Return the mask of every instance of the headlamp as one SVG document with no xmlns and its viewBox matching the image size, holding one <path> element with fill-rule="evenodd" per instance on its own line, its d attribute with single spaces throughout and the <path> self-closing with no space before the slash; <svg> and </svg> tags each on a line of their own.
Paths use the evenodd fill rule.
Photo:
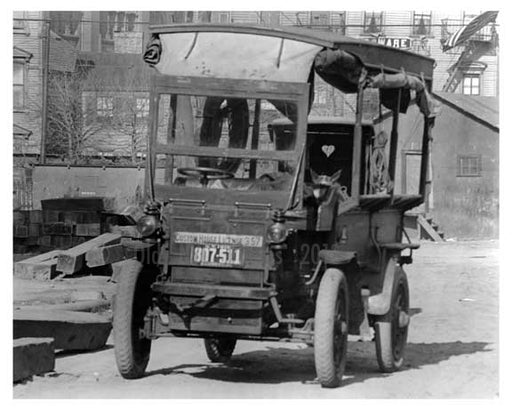
<svg viewBox="0 0 512 410">
<path fill-rule="evenodd" d="M 267 239 L 270 243 L 275 244 L 279 244 L 285 241 L 287 237 L 287 230 L 284 224 L 285 223 L 277 222 L 270 225 L 267 229 Z"/>
<path fill-rule="evenodd" d="M 159 221 L 155 215 L 146 215 L 138 220 L 137 225 L 137 229 L 142 237 L 147 237 L 152 235 L 157 229 L 159 225 Z"/>
</svg>

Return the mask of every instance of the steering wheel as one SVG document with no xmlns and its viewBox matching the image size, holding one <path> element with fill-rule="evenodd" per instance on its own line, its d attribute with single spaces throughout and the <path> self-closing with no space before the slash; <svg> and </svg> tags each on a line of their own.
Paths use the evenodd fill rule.
<svg viewBox="0 0 512 410">
<path fill-rule="evenodd" d="M 209 180 L 220 179 L 230 179 L 234 177 L 233 173 L 223 170 L 214 168 L 204 167 L 181 167 L 177 169 L 178 173 L 185 176 L 194 178 L 198 178 L 202 186 L 205 187 L 207 186 Z"/>
</svg>

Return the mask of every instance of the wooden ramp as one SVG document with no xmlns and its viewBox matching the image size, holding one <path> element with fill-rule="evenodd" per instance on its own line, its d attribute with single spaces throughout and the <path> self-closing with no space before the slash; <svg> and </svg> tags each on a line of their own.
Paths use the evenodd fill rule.
<svg viewBox="0 0 512 410">
<path fill-rule="evenodd" d="M 438 242 L 443 242 L 444 240 L 440 235 L 436 229 L 432 226 L 424 216 L 420 215 L 418 215 L 417 220 L 419 225 L 424 231 L 433 241 Z"/>
</svg>

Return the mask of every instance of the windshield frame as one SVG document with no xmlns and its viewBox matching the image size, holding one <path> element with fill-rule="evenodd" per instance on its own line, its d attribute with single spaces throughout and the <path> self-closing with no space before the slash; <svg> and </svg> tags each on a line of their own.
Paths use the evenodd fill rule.
<svg viewBox="0 0 512 410">
<path fill-rule="evenodd" d="M 299 164 L 301 153 L 306 140 L 310 85 L 306 83 L 289 83 L 268 81 L 189 77 L 178 77 L 159 74 L 153 74 L 151 84 L 148 147 L 148 154 L 146 172 L 146 182 L 152 182 L 145 187 L 155 182 L 157 154 L 180 155 L 196 157 L 205 156 L 213 156 L 248 159 L 256 159 L 282 161 L 295 161 Z M 297 110 L 297 132 L 294 150 L 286 151 L 274 151 L 251 149 L 186 146 L 174 144 L 163 144 L 158 142 L 159 102 L 161 96 L 167 94 L 200 96 L 224 96 L 228 98 L 237 98 L 275 100 L 284 100 L 296 104 Z M 300 182 L 304 172 L 303 165 L 299 171 L 299 180 Z M 302 194 L 298 188 L 294 196 Z M 146 192 L 151 196 L 151 191 L 146 188 Z"/>
</svg>

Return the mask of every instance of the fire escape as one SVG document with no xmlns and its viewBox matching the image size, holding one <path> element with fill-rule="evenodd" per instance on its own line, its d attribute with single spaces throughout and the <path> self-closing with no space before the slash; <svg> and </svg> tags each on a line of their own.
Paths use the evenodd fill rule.
<svg viewBox="0 0 512 410">
<path fill-rule="evenodd" d="M 441 91 L 451 93 L 455 92 L 463 78 L 464 72 L 478 61 L 481 56 L 488 53 L 495 47 L 497 39 L 495 24 L 491 23 L 486 26 L 472 36 L 465 42 L 461 45 L 450 50 L 448 53 L 458 56 L 457 61 L 448 68 L 448 77 Z M 443 43 L 449 39 L 451 35 L 461 27 L 461 24 L 466 24 L 473 16 L 466 15 L 463 20 L 446 19 L 442 21 L 442 25 L 441 42 Z"/>
</svg>

